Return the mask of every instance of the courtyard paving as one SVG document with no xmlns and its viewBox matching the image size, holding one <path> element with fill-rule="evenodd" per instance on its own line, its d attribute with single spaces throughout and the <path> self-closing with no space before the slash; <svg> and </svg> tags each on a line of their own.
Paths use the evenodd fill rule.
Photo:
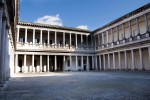
<svg viewBox="0 0 150 100">
<path fill-rule="evenodd" d="M 143 72 L 127 71 L 129 72 L 121 71 L 109 71 L 105 72 L 66 72 L 50 73 L 28 74 L 17 74 L 6 83 L 6 87 L 2 90 L 0 96 L 0 100 L 150 100 L 150 72 Z"/>
</svg>

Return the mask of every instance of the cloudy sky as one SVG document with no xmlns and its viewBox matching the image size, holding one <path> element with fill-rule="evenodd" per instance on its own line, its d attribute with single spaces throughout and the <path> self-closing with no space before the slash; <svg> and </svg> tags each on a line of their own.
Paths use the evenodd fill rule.
<svg viewBox="0 0 150 100">
<path fill-rule="evenodd" d="M 148 3 L 150 3 L 150 0 L 21 0 L 20 16 L 20 20 L 23 21 L 32 22 L 49 24 L 54 25 L 65 26 L 70 27 L 74 27 L 92 30 L 94 30 L 114 20 L 115 19 L 120 17 Z"/>
</svg>

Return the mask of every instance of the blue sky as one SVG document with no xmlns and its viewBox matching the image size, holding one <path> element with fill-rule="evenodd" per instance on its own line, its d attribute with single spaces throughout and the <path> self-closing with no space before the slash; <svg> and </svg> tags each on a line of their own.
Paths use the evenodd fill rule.
<svg viewBox="0 0 150 100">
<path fill-rule="evenodd" d="M 150 3 L 150 0 L 21 0 L 20 16 L 20 20 L 22 21 L 33 22 L 44 23 L 48 24 L 64 26 L 71 27 L 87 28 L 91 30 L 94 30 L 124 15 L 148 3 Z"/>
</svg>

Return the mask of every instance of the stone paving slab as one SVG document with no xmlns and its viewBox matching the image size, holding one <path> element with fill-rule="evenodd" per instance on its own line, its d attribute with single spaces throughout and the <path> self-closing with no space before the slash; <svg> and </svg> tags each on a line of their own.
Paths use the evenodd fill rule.
<svg viewBox="0 0 150 100">
<path fill-rule="evenodd" d="M 112 72 L 106 71 L 108 72 L 72 72 L 42 73 L 34 74 L 36 73 L 20 74 L 15 74 L 6 85 L 6 87 L 1 92 L 0 96 L 0 100 L 150 100 L 150 72 L 146 72 L 118 71 L 110 71 Z"/>
</svg>

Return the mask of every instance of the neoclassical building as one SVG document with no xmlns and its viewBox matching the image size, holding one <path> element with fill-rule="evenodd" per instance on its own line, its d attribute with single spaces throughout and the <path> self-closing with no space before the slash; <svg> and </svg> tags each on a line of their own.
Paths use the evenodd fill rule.
<svg viewBox="0 0 150 100">
<path fill-rule="evenodd" d="M 17 31 L 16 45 L 15 56 L 15 63 L 14 72 L 16 73 L 20 72 L 24 73 L 31 72 L 41 72 L 64 71 L 78 71 L 101 70 L 150 70 L 150 4 L 147 4 L 113 21 L 108 24 L 93 31 L 86 30 L 74 28 L 65 27 L 50 25 L 34 23 L 24 22 L 18 22 L 17 27 L 16 25 Z"/>
</svg>

